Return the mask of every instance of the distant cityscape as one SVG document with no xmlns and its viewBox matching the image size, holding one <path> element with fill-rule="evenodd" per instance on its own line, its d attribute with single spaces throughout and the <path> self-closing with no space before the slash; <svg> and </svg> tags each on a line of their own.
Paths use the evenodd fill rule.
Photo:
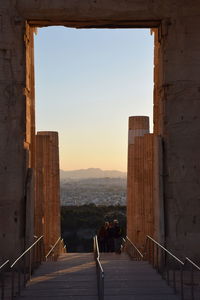
<svg viewBox="0 0 200 300">
<path fill-rule="evenodd" d="M 60 175 L 61 179 L 60 195 L 61 199 L 61 206 L 78 206 L 92 204 L 96 206 L 105 206 L 116 205 L 122 206 L 126 205 L 126 173 L 118 171 L 103 171 L 99 169 L 86 169 L 88 170 L 65 171 L 61 171 Z M 103 177 L 108 175 L 110 177 Z"/>
</svg>

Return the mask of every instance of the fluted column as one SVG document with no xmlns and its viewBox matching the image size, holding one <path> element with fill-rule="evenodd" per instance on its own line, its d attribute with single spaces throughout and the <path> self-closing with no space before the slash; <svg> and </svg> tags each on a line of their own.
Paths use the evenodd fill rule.
<svg viewBox="0 0 200 300">
<path fill-rule="evenodd" d="M 50 248 L 56 241 L 60 235 L 60 191 L 59 168 L 59 161 L 58 138 L 58 132 L 38 132 L 36 140 L 36 150 L 37 148 L 36 157 L 36 190 L 37 196 L 35 208 L 35 226 L 36 234 L 39 235 L 44 234 L 45 247 L 45 251 L 48 252 Z"/>
<path fill-rule="evenodd" d="M 142 168 L 143 161 L 141 160 L 143 147 L 142 148 L 141 142 L 138 138 L 143 136 L 149 133 L 149 118 L 145 116 L 133 116 L 129 118 L 128 148 L 128 163 L 127 186 L 127 234 L 132 240 L 136 238 L 135 236 L 138 229 L 136 225 L 139 223 L 138 216 L 138 208 L 141 204 L 142 206 L 143 190 L 141 193 L 141 190 L 143 179 L 141 172 L 143 172 L 143 166 Z M 138 139 L 137 145 L 135 146 L 136 139 Z M 141 180 L 137 180 L 139 175 L 140 179 Z"/>
<path fill-rule="evenodd" d="M 128 182 L 127 193 L 128 197 L 127 206 L 127 233 L 130 239 L 142 250 L 145 244 L 146 236 L 147 234 L 157 239 L 158 241 L 163 242 L 164 234 L 164 224 L 162 180 L 162 147 L 161 138 L 157 135 L 149 133 L 149 121 L 148 117 L 129 117 L 129 134 L 128 157 Z"/>
</svg>

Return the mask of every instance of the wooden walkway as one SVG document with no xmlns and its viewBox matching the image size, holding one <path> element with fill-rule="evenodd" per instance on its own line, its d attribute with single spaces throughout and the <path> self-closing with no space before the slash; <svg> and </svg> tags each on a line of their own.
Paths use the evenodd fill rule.
<svg viewBox="0 0 200 300">
<path fill-rule="evenodd" d="M 96 269 L 92 253 L 68 253 L 60 256 L 59 260 L 56 262 L 43 263 L 34 275 L 31 281 L 25 290 L 23 290 L 21 296 L 15 299 L 22 300 L 44 300 L 48 299 L 63 300 L 98 300 L 96 278 Z M 139 262 L 130 260 L 128 256 L 124 253 L 120 255 L 112 253 L 106 253 L 101 255 L 101 259 L 105 273 L 105 300 L 175 300 L 180 299 L 174 295 L 172 290 L 166 283 L 147 262 Z"/>
</svg>

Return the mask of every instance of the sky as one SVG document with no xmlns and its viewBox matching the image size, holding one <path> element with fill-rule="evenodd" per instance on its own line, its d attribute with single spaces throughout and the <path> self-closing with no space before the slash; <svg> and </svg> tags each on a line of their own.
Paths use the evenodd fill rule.
<svg viewBox="0 0 200 300">
<path fill-rule="evenodd" d="M 92 168 L 100 168 L 104 170 L 114 170 L 127 171 L 127 163 L 128 121 L 128 116 L 149 115 L 152 129 L 153 99 L 153 36 L 148 29 L 75 29 L 59 27 L 49 27 L 38 29 L 35 39 L 36 121 L 36 131 L 59 131 L 60 168 L 64 170 L 70 170 Z"/>
</svg>

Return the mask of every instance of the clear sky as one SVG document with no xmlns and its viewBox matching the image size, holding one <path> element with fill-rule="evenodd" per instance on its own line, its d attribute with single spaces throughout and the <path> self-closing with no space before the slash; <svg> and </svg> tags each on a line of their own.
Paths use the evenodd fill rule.
<svg viewBox="0 0 200 300">
<path fill-rule="evenodd" d="M 114 169 L 126 171 L 127 163 L 128 117 L 136 115 L 150 115 L 152 125 L 153 97 L 153 37 L 148 29 L 73 29 L 62 27 L 50 27 L 39 29 L 35 38 L 35 64 L 36 86 L 36 126 L 37 130 L 59 131 L 60 157 L 60 169 L 69 170 L 87 168 L 100 168 L 106 170 Z"/>
</svg>

